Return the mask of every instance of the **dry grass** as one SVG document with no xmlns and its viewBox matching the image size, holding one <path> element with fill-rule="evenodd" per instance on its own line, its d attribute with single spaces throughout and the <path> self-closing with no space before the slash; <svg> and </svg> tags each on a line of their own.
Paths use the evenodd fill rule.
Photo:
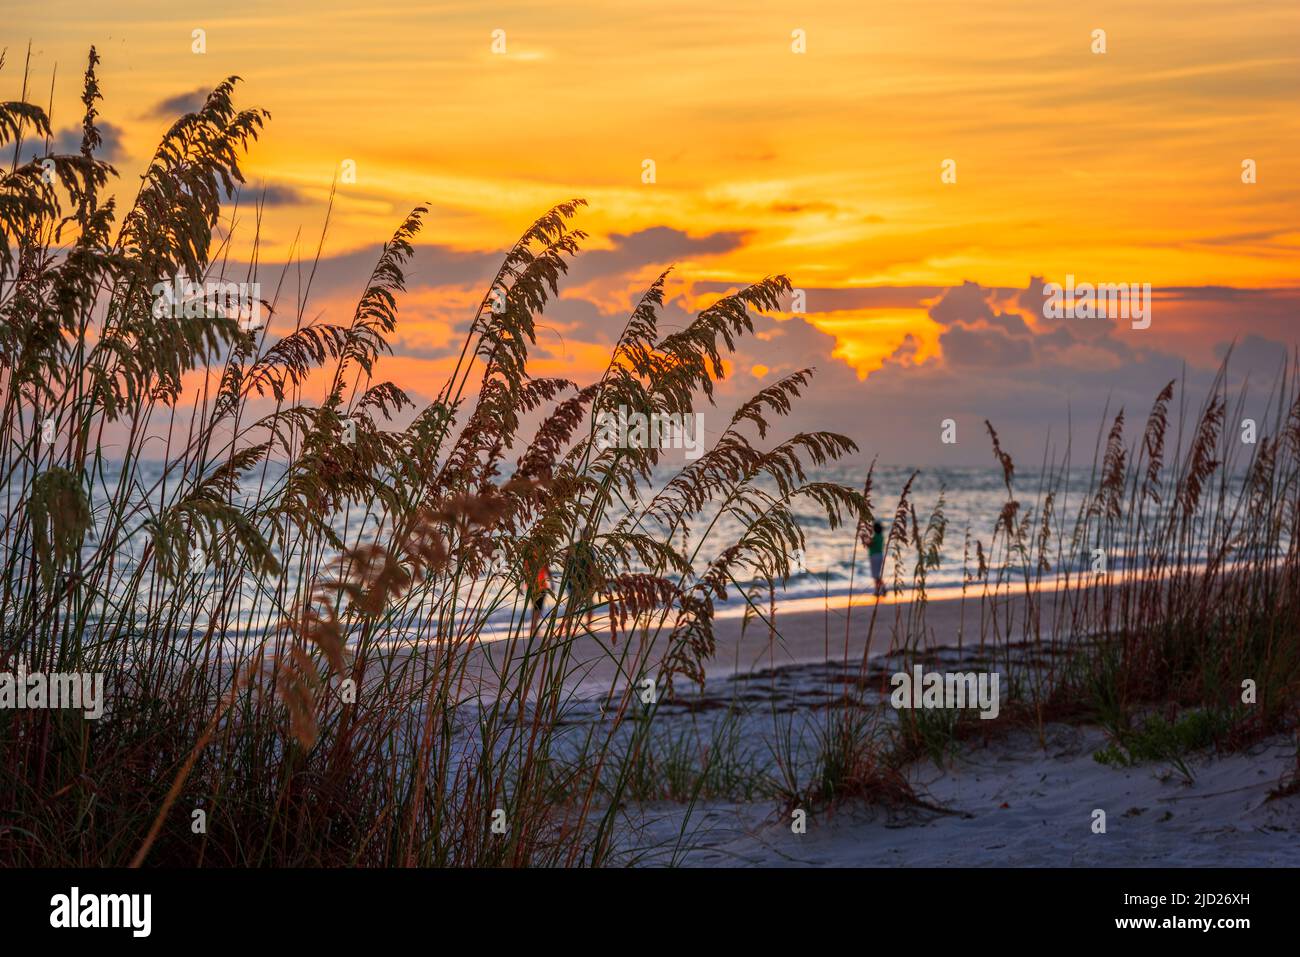
<svg viewBox="0 0 1300 957">
<path fill-rule="evenodd" d="M 416 208 L 385 245 L 353 314 L 343 322 L 307 321 L 309 294 L 281 297 L 290 268 L 311 276 L 317 263 L 293 263 L 268 279 L 254 260 L 234 277 L 221 203 L 243 181 L 237 164 L 267 116 L 233 107 L 233 77 L 167 132 L 126 214 L 102 194 L 114 171 L 99 159 L 94 51 L 85 77 L 85 135 L 80 153 L 23 163 L 0 175 L 0 449 L 6 501 L 0 610 L 0 670 L 104 673 L 111 710 L 97 722 L 67 711 L 0 711 L 0 862 L 9 865 L 592 865 L 610 860 L 622 800 L 722 793 L 754 777 L 733 736 L 656 745 L 640 682 L 648 677 L 663 696 L 702 677 L 714 649 L 713 612 L 739 580 L 782 581 L 804 540 L 792 503 L 811 498 L 834 529 L 873 520 L 871 477 L 860 492 L 805 474 L 856 450 L 847 437 L 811 431 L 768 446 L 768 432 L 811 380 L 803 370 L 744 403 L 706 454 L 651 491 L 659 450 L 602 448 L 593 435 L 594 416 L 605 409 L 681 415 L 710 400 L 726 354 L 790 288 L 778 275 L 721 298 L 678 332 L 659 333 L 665 275 L 645 291 L 598 381 L 585 385 L 527 374 L 538 320 L 585 236 L 571 225 L 583 201 L 560 204 L 536 220 L 512 248 L 471 319 L 453 372 L 405 429 L 391 426 L 412 400 L 374 375 L 393 331 L 423 208 Z M 1045 466 L 1031 502 L 1017 496 L 1015 461 L 988 424 L 1008 495 L 987 540 L 967 534 L 965 587 L 980 651 L 1007 670 L 1015 722 L 1072 715 L 1105 722 L 1120 744 L 1153 705 L 1209 709 L 1229 716 L 1216 744 L 1229 748 L 1296 725 L 1300 674 L 1300 401 L 1294 372 L 1280 380 L 1258 445 L 1242 446 L 1231 434 L 1223 374 L 1186 434 L 1168 435 L 1174 382 L 1160 392 L 1137 445 L 1126 446 L 1122 411 L 1099 444 L 1090 487 L 1069 488 L 1069 454 Z M 758 789 L 793 803 L 914 802 L 899 765 L 972 728 L 911 721 L 884 730 L 863 710 L 864 697 L 826 711 L 812 780 L 787 775 Z M 576 752 L 561 740 L 582 616 L 548 611 L 534 628 L 527 588 L 539 563 L 563 569 L 580 539 L 593 547 L 619 671 L 607 722 L 588 726 Z M 948 531 L 942 503 L 923 523 L 906 484 L 886 543 L 898 587 L 908 580 L 918 599 L 895 613 L 896 652 L 916 653 L 926 632 L 926 583 Z M 215 309 L 193 317 L 154 316 L 152 288 L 179 275 L 262 283 L 270 323 L 250 332 Z M 48 154 L 52 131 L 39 106 L 0 104 L 0 142 Z M 487 621 L 510 618 L 492 694 L 481 694 L 473 666 Z M 703 543 L 727 513 L 746 530 L 709 559 L 679 542 Z M 1045 650 L 1049 668 L 1025 671 L 1000 653 L 1015 642 Z M 1134 556 L 1097 576 L 1079 564 L 1094 549 Z M 994 599 L 1022 587 L 1029 615 L 1002 620 Z M 1242 680 L 1257 682 L 1257 703 L 1239 708 Z M 207 812 L 206 834 L 190 829 L 194 809 Z M 1065 600 L 1040 600 L 1049 583 Z"/>
<path fill-rule="evenodd" d="M 718 300 L 685 328 L 663 336 L 655 326 L 664 278 L 651 285 L 627 324 L 602 378 L 586 386 L 528 375 L 536 323 L 585 236 L 571 225 L 583 201 L 564 202 L 537 219 L 511 249 L 470 322 L 454 372 L 406 429 L 389 425 L 412 402 L 397 386 L 373 378 L 391 336 L 424 208 L 416 208 L 386 244 L 352 316 L 342 323 L 306 320 L 309 296 L 281 297 L 290 267 L 311 276 L 317 263 L 290 264 L 269 280 L 255 260 L 234 276 L 221 202 L 243 181 L 237 164 L 267 116 L 233 106 L 234 77 L 167 132 L 126 214 L 102 194 L 114 170 L 96 157 L 98 88 L 92 51 L 85 82 L 85 138 L 79 154 L 50 157 L 58 176 L 46 181 L 40 159 L 15 164 L 0 178 L 0 372 L 5 384 L 0 433 L 7 499 L 0 668 L 106 674 L 110 711 L 97 722 L 68 711 L 0 711 L 0 861 L 13 865 L 453 865 L 599 864 L 608 857 L 620 779 L 596 772 L 557 792 L 553 771 L 579 619 L 550 611 L 532 628 L 525 569 L 563 567 L 574 542 L 589 537 L 616 629 L 660 637 L 668 655 L 652 661 L 630 640 L 616 646 L 622 675 L 653 680 L 663 695 L 698 677 L 713 646 L 713 609 L 737 574 L 781 576 L 803 540 L 791 502 L 810 496 L 834 524 L 859 521 L 864 503 L 856 491 L 807 480 L 804 471 L 855 450 L 846 437 L 804 432 L 769 448 L 754 446 L 809 381 L 804 371 L 764 390 L 738 412 L 715 445 L 653 496 L 647 493 L 660 450 L 601 448 L 592 438 L 593 415 L 618 408 L 683 415 L 710 398 L 725 355 L 752 329 L 751 310 L 775 307 L 790 285 L 774 276 Z M 154 315 L 152 288 L 179 275 L 262 284 L 269 323 L 251 331 L 215 308 L 187 318 Z M 634 768 L 641 735 L 614 735 L 626 716 L 645 711 L 629 682 L 607 730 L 584 743 L 583 763 Z M 505 671 L 492 695 L 479 696 L 470 666 L 486 621 L 510 615 Z M 746 516 L 748 531 L 708 563 L 675 548 L 686 528 L 708 529 L 724 511 Z M 18 141 L 39 156 L 49 153 L 50 126 L 39 106 L 0 105 L 0 146 Z M 191 831 L 192 810 L 207 812 L 206 834 Z"/>
</svg>

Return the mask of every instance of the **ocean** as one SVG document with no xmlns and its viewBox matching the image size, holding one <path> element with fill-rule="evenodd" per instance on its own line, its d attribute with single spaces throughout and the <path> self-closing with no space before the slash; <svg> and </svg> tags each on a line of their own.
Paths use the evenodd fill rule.
<svg viewBox="0 0 1300 957">
<path fill-rule="evenodd" d="M 927 593 L 958 589 L 976 573 L 976 541 L 981 542 L 991 567 L 990 576 L 1009 583 L 1022 579 L 1026 565 L 1033 565 L 1040 523 L 1040 482 L 1036 475 L 1018 474 L 1013 484 L 1022 519 L 1030 519 L 1030 559 L 1007 555 L 1004 547 L 989 555 L 994 528 L 1008 498 L 1000 468 L 993 467 L 919 468 L 909 498 L 923 533 L 941 505 L 945 533 L 925 576 Z M 872 583 L 867 547 L 855 540 L 855 526 L 831 528 L 821 508 L 811 497 L 795 497 L 792 509 L 806 542 L 801 554 L 795 551 L 790 578 L 774 583 L 777 601 L 835 601 L 870 594 Z M 259 635 L 286 615 L 296 595 L 269 595 L 265 582 L 235 582 L 220 622 L 222 633 L 233 639 Z M 1081 572 L 1091 567 L 1096 555 L 1085 545 L 1073 554 L 1062 554 L 1061 541 L 1068 541 L 1093 476 L 1087 468 L 1068 471 L 1057 488 L 1053 534 L 1046 555 L 1054 572 L 1066 567 Z M 708 521 L 696 520 L 687 536 L 677 535 L 673 545 L 693 553 L 697 572 L 746 532 L 743 517 L 728 510 L 719 515 L 701 543 Z M 134 496 L 128 545 L 116 560 L 128 564 L 142 560 L 149 537 L 146 521 L 157 504 L 161 467 L 145 465 L 140 470 L 140 488 L 154 491 Z M 902 489 L 914 472 L 908 467 L 876 466 L 870 502 L 888 537 Z M 503 568 L 491 588 L 498 605 L 487 621 L 493 634 L 522 612 L 523 602 L 514 584 L 516 570 Z M 912 590 L 918 557 L 909 529 L 908 543 L 887 557 L 884 578 L 891 590 Z M 208 602 L 204 587 L 224 572 L 219 566 L 196 569 L 196 601 L 186 610 L 196 635 L 207 629 Z M 840 466 L 809 470 L 808 481 L 839 483 L 861 490 L 866 477 L 865 469 Z M 359 507 L 334 528 L 350 544 L 367 542 L 367 514 Z M 738 591 L 758 588 L 766 599 L 766 582 L 759 576 L 741 574 L 722 614 L 744 610 Z M 1131 560 L 1120 541 L 1110 542 L 1105 561 L 1113 572 Z M 93 503 L 97 514 L 105 513 L 106 489 L 115 488 L 116 476 L 110 469 Z M 293 556 L 279 556 L 286 579 L 296 583 L 300 565 Z M 645 503 L 676 471 L 664 469 L 640 498 Z M 82 549 L 87 562 L 99 546 L 93 534 Z M 609 512 L 607 526 L 627 514 L 618 504 Z M 641 529 L 652 536 L 662 536 L 666 530 L 647 523 Z M 560 567 L 551 566 L 551 588 L 559 586 Z M 466 583 L 464 593 L 484 590 L 482 581 Z M 269 486 L 278 478 L 274 466 L 264 480 Z M 245 490 L 251 496 L 257 485 L 249 478 Z M 1229 491 L 1229 500 L 1239 494 L 1240 481 Z M 704 513 L 712 519 L 717 504 Z"/>
</svg>

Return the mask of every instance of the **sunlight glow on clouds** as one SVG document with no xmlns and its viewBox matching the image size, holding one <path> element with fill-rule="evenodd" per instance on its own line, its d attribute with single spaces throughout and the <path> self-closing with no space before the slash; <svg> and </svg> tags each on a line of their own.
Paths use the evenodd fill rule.
<svg viewBox="0 0 1300 957">
<path fill-rule="evenodd" d="M 356 271 L 415 204 L 430 205 L 394 348 L 383 373 L 414 389 L 434 375 L 480 297 L 489 266 L 538 213 L 576 195 L 590 200 L 578 224 L 592 235 L 544 323 L 536 374 L 596 375 L 631 303 L 670 264 L 669 324 L 732 288 L 778 272 L 809 293 L 806 314 L 775 316 L 758 341 L 777 352 L 799 335 L 820 369 L 846 373 L 846 388 L 883 389 L 897 377 L 955 374 L 1001 356 L 1004 366 L 1057 359 L 1111 372 L 1140 351 L 1211 366 L 1222 343 L 1250 335 L 1269 342 L 1294 342 L 1300 203 L 1300 8 L 1292 0 L 1120 3 L 925 0 L 870 8 L 845 0 L 805 7 L 776 2 L 701 4 L 676 0 L 495 6 L 389 2 L 359 9 L 347 0 L 326 0 L 301 9 L 234 0 L 214 10 L 151 0 L 108 5 L 56 0 L 7 13 L 4 96 L 18 96 L 28 37 L 34 89 L 54 84 L 55 128 L 74 127 L 84 56 L 93 42 L 101 53 L 102 122 L 110 134 L 124 203 L 166 125 L 228 74 L 243 76 L 236 100 L 272 111 L 264 138 L 252 148 L 231 255 L 249 257 L 256 197 L 266 196 L 259 255 L 264 264 L 313 255 L 342 160 L 356 161 L 357 182 L 337 184 L 313 315 L 349 309 L 364 276 Z M 1025 296 L 1033 277 L 1059 282 L 1066 274 L 1113 282 L 1150 282 L 1158 292 L 1156 323 L 1142 340 L 1048 328 Z M 990 313 L 945 324 L 934 316 L 951 291 L 979 299 L 986 291 Z M 748 356 L 737 367 L 765 380 L 789 365 L 779 356 Z M 193 28 L 207 30 L 207 53 L 190 52 Z M 1107 30 L 1107 53 L 1090 52 L 1090 32 Z M 805 31 L 807 53 L 791 52 L 791 30 Z M 1240 181 L 1245 158 L 1257 162 L 1257 183 Z M 953 159 L 957 182 L 941 182 L 941 163 Z M 505 53 L 493 53 L 493 30 L 504 30 Z M 642 182 L 644 160 L 655 161 L 655 182 Z"/>
</svg>

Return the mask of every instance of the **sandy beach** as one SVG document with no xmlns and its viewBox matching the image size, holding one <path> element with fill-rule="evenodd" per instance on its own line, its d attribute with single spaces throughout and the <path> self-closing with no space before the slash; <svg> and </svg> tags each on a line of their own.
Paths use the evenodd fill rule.
<svg viewBox="0 0 1300 957">
<path fill-rule="evenodd" d="M 715 622 L 716 654 L 703 663 L 706 680 L 757 670 L 828 661 L 858 663 L 904 646 L 908 620 L 918 612 L 913 596 L 888 594 L 882 598 L 854 596 L 851 603 L 845 598 L 783 600 L 775 607 L 752 607 L 747 618 L 741 598 L 720 609 Z M 1038 607 L 1037 619 L 1045 624 L 1061 620 L 1054 639 L 1062 641 L 1072 638 L 1066 601 L 1078 601 L 1077 595 L 1064 599 L 1061 592 L 1045 589 L 1027 592 L 1022 588 L 1003 591 L 981 603 L 979 591 L 971 590 L 964 598 L 958 588 L 926 595 L 922 648 L 969 647 L 994 643 L 994 634 L 1022 635 L 1030 602 Z M 578 625 L 570 642 L 573 692 L 580 697 L 607 694 L 637 677 L 633 662 L 644 661 L 651 675 L 666 650 L 668 627 L 654 641 L 636 632 L 611 640 L 607 616 L 595 616 L 590 626 Z M 470 673 L 476 673 L 485 694 L 494 686 L 509 650 L 519 660 L 525 649 L 504 640 L 483 640 L 475 650 L 481 661 Z M 1053 634 L 1043 633 L 1043 641 L 1053 640 Z"/>
<path fill-rule="evenodd" d="M 887 808 L 852 801 L 810 811 L 805 834 L 792 833 L 790 820 L 773 799 L 629 802 L 624 809 L 633 863 L 697 866 L 1191 866 L 1300 866 L 1300 796 L 1271 797 L 1296 762 L 1294 737 L 1279 734 L 1238 753 L 1196 752 L 1187 761 L 1190 777 L 1167 762 L 1150 762 L 1123 768 L 1101 763 L 1094 756 L 1112 742 L 1099 726 L 1052 723 L 1042 728 L 994 727 L 983 740 L 966 741 L 942 762 L 924 758 L 905 770 L 917 796 L 941 811 L 915 807 Z M 706 750 L 724 721 L 734 721 L 747 763 L 773 762 L 781 727 L 793 744 L 788 756 L 796 763 L 812 761 L 818 726 L 868 660 L 871 685 L 902 661 L 896 641 L 914 608 L 906 597 L 777 610 L 775 626 L 731 612 L 718 617 L 716 657 L 707 665 L 705 685 L 658 707 L 654 722 L 662 741 L 692 734 Z M 980 601 L 955 597 L 930 598 L 925 609 L 925 657 L 935 669 L 961 671 L 997 648 L 978 646 L 992 630 L 981 619 Z M 629 639 L 611 645 L 597 618 L 595 631 L 575 638 L 572 654 L 583 666 L 567 719 L 580 726 L 605 720 L 601 702 L 613 703 Z M 1052 591 L 1026 596 L 1022 591 L 985 604 L 1000 617 L 999 632 L 1017 634 L 1029 601 L 1039 602 L 1042 622 L 1054 621 L 1062 596 Z M 1096 811 L 1105 811 L 1106 832 L 1093 833 Z M 883 693 L 878 702 L 884 720 L 895 720 Z M 485 656 L 499 655 L 505 644 L 484 644 Z M 1032 644 L 1018 644 L 1012 654 L 1034 655 Z M 1075 638 L 1064 623 L 1056 639 Z M 659 650 L 638 648 L 650 661 Z"/>
<path fill-rule="evenodd" d="M 806 834 L 792 833 L 789 819 L 760 804 L 708 802 L 692 810 L 690 823 L 699 827 L 688 848 L 677 844 L 687 810 L 680 805 L 659 803 L 630 810 L 644 845 L 658 848 L 643 864 L 674 862 L 689 866 L 1012 866 L 1018 867 L 1193 866 L 1243 867 L 1300 866 L 1300 798 L 1269 799 L 1280 775 L 1295 764 L 1295 740 L 1281 735 L 1235 755 L 1202 755 L 1192 763 L 1196 777 L 1190 782 L 1160 764 L 1120 770 L 1097 763 L 1091 755 L 1106 742 L 1099 728 L 1050 725 L 1041 748 L 1036 735 L 1017 731 L 986 746 L 965 747 L 948 768 L 922 761 L 908 775 L 921 792 L 951 813 L 885 809 L 850 805 L 809 817 Z M 1106 811 L 1106 833 L 1093 833 L 1094 811 Z"/>
</svg>

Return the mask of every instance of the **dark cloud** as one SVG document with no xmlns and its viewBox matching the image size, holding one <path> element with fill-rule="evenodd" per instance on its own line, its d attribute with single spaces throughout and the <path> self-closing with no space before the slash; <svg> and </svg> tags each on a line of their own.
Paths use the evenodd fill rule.
<svg viewBox="0 0 1300 957">
<path fill-rule="evenodd" d="M 1234 335 L 1238 336 L 1230 365 L 1231 383 L 1250 375 L 1253 393 L 1265 393 L 1294 338 L 1300 294 L 1292 290 L 1237 290 L 1214 287 L 1158 290 L 1151 329 L 1134 331 L 1126 321 L 1042 318 L 1042 277 L 1032 277 L 1024 288 L 988 287 L 969 281 L 953 287 L 914 286 L 806 290 L 808 317 L 754 316 L 756 335 L 742 338 L 731 362 L 733 373 L 717 390 L 717 407 L 708 412 L 705 432 L 716 436 L 738 404 L 780 377 L 810 366 L 817 374 L 776 436 L 814 428 L 844 433 L 859 444 L 861 464 L 878 455 L 884 465 L 989 465 L 993 461 L 982 421 L 989 419 L 1018 461 L 1040 460 L 1045 450 L 1060 456 L 1070 444 L 1075 464 L 1089 461 L 1098 431 L 1122 407 L 1126 412 L 1127 438 L 1134 441 L 1157 393 L 1170 379 L 1186 385 L 1188 415 L 1194 415 L 1214 377 L 1213 342 L 1221 359 Z M 837 339 L 812 325 L 818 313 L 863 308 L 917 310 L 927 305 L 940 330 L 940 355 L 917 364 L 918 342 L 910 336 L 866 379 L 835 355 Z M 598 279 L 623 280 L 645 276 L 646 267 L 728 251 L 744 241 L 740 232 L 696 235 L 661 227 L 612 237 L 612 249 L 581 253 L 561 291 Z M 446 312 L 435 304 L 439 288 L 485 292 L 505 250 L 461 252 L 442 246 L 418 245 L 406 270 L 410 294 L 437 317 Z M 563 359 L 578 342 L 611 346 L 624 327 L 629 313 L 571 293 L 553 300 L 539 320 L 537 355 Z M 322 260 L 312 293 L 358 297 L 381 250 L 378 245 Z M 436 346 L 416 335 L 403 340 L 401 319 L 393 349 L 402 356 L 441 359 L 459 351 L 467 313 L 447 346 Z M 684 328 L 693 318 L 681 299 L 671 299 L 659 313 L 661 334 Z M 958 445 L 940 444 L 941 423 L 950 417 L 958 422 Z M 725 294 L 737 283 L 694 283 L 691 292 Z M 1214 330 L 1193 358 L 1191 344 L 1200 329 Z"/>
<path fill-rule="evenodd" d="M 916 309 L 925 301 L 943 295 L 950 287 L 936 286 L 888 286 L 853 288 L 832 288 L 803 285 L 796 276 L 790 276 L 792 286 L 804 290 L 806 305 L 805 312 L 810 314 L 858 309 Z M 706 281 L 693 284 L 696 292 L 715 292 L 722 294 L 736 289 L 736 284 L 716 281 Z"/>
<path fill-rule="evenodd" d="M 1270 378 L 1282 370 L 1289 356 L 1288 347 L 1282 343 L 1251 333 L 1234 343 L 1226 341 L 1218 343 L 1215 348 L 1215 353 L 1220 359 L 1229 358 L 1229 371 L 1234 373 L 1241 371 L 1243 375 L 1255 375 L 1264 374 Z"/>
<path fill-rule="evenodd" d="M 1061 350 L 1068 349 L 1079 340 L 1063 322 L 1054 326 L 1050 327 L 1049 331 L 1039 333 L 1036 340 L 1041 347 L 1053 350 Z"/>
<path fill-rule="evenodd" d="M 993 327 L 1001 330 L 1008 335 L 1019 338 L 1030 337 L 1032 332 L 1024 319 L 1018 313 L 1010 312 L 1005 313 L 999 312 L 986 321 Z"/>
<path fill-rule="evenodd" d="M 185 114 L 196 112 L 202 107 L 211 91 L 205 87 L 199 87 L 193 90 L 166 98 L 158 102 L 146 112 L 145 116 L 149 118 L 158 118 L 174 120 Z"/>
<path fill-rule="evenodd" d="M 100 159 L 109 162 L 117 162 L 127 155 L 123 145 L 121 128 L 108 121 L 100 120 L 97 124 L 102 143 L 95 155 Z M 80 152 L 83 136 L 83 129 L 79 126 L 55 131 L 51 143 L 50 154 L 74 154 Z M 23 150 L 36 149 L 35 155 L 44 155 L 43 149 L 35 144 L 28 143 Z"/>
<path fill-rule="evenodd" d="M 961 286 L 950 288 L 929 310 L 929 317 L 946 327 L 939 340 L 944 359 L 955 367 L 976 367 L 1020 366 L 1032 361 L 1035 355 L 1032 331 L 1022 316 L 1014 312 L 1000 312 L 995 309 L 998 292 L 967 280 Z"/>
<path fill-rule="evenodd" d="M 952 287 L 945 292 L 942 297 L 929 311 L 930 318 L 943 325 L 950 325 L 956 323 L 973 324 L 994 319 L 994 312 L 989 300 L 992 291 L 968 280 L 958 287 Z"/>
<path fill-rule="evenodd" d="M 1024 339 L 1015 337 L 1000 328 L 979 328 L 956 323 L 947 329 L 939 337 L 945 360 L 955 366 L 977 366 L 991 368 L 1022 365 L 1030 361 L 1033 355 L 1032 345 Z"/>
<path fill-rule="evenodd" d="M 408 289 L 413 293 L 424 287 L 454 286 L 463 287 L 468 286 L 485 295 L 505 254 L 504 250 L 463 252 L 440 245 L 416 245 L 412 256 L 404 268 Z M 382 245 L 372 244 L 347 253 L 322 257 L 313 284 L 315 292 L 325 294 L 344 292 L 360 294 L 382 252 Z"/>
<path fill-rule="evenodd" d="M 666 268 L 674 259 L 730 250 L 744 242 L 741 233 L 717 233 L 697 238 L 663 226 L 628 235 L 614 234 L 615 249 L 583 252 L 574 260 L 560 290 L 594 279 L 628 274 L 643 269 L 647 263 L 663 262 Z M 442 245 L 416 244 L 414 254 L 405 268 L 408 288 L 413 291 L 420 287 L 469 286 L 485 294 L 508 250 L 461 251 Z M 377 243 L 345 254 L 323 257 L 317 272 L 316 289 L 326 292 L 355 288 L 366 280 L 383 249 Z M 591 341 L 605 341 L 602 335 L 615 325 L 614 334 L 620 332 L 627 318 L 627 310 L 606 314 L 592 303 L 574 296 L 553 299 L 544 316 L 549 323 L 575 323 L 575 331 L 592 333 Z M 245 188 L 245 202 L 255 200 L 259 187 L 252 185 Z"/>
<path fill-rule="evenodd" d="M 570 282 L 583 283 L 594 279 L 640 271 L 648 266 L 665 268 L 679 261 L 728 252 L 743 246 L 747 234 L 741 231 L 719 232 L 693 237 L 682 231 L 660 225 L 629 234 L 611 234 L 614 249 L 594 250 L 582 253 L 570 269 Z"/>
<path fill-rule="evenodd" d="M 1296 290 L 1258 289 L 1246 289 L 1211 285 L 1191 287 L 1162 287 L 1157 290 L 1162 300 L 1176 301 L 1217 302 L 1258 302 L 1262 297 L 1278 293 L 1295 295 Z"/>
<path fill-rule="evenodd" d="M 307 203 L 313 201 L 295 187 L 285 184 L 262 183 L 258 184 L 247 184 L 237 189 L 235 195 L 241 197 L 241 205 L 254 205 L 262 203 L 269 207 L 280 207 Z M 222 204 L 231 204 L 236 197 L 226 193 L 223 186 L 220 190 Z"/>
<path fill-rule="evenodd" d="M 897 363 L 910 363 L 914 361 L 919 348 L 919 346 L 913 334 L 908 333 L 898 348 L 889 356 L 887 361 Z"/>
<path fill-rule="evenodd" d="M 390 345 L 392 354 L 396 356 L 428 360 L 438 360 L 459 355 L 464 345 L 463 338 L 456 339 L 443 346 L 430 346 L 407 342 L 400 335 Z"/>
<path fill-rule="evenodd" d="M 1043 277 L 1035 276 L 1030 279 L 1028 287 L 1016 296 L 1016 305 L 1024 312 L 1041 316 L 1045 299 L 1043 292 L 1044 286 Z"/>
<path fill-rule="evenodd" d="M 1070 452 L 1076 464 L 1088 462 L 1098 430 L 1124 408 L 1130 440 L 1136 437 L 1158 391 L 1171 379 L 1187 387 L 1188 409 L 1196 409 L 1213 379 L 1213 365 L 1190 363 L 1156 325 L 1151 332 L 1132 330 L 1127 323 L 1101 319 L 1045 321 L 1025 306 L 1038 307 L 1043 280 L 1035 277 L 1023 290 L 985 287 L 971 281 L 946 289 L 825 290 L 826 295 L 868 293 L 875 303 L 891 302 L 914 309 L 931 300 L 930 316 L 941 325 L 939 357 L 917 364 L 918 342 L 910 336 L 866 379 L 835 356 L 836 340 L 804 318 L 754 314 L 755 335 L 742 338 L 731 361 L 732 375 L 717 388 L 716 407 L 706 413 L 706 434 L 722 430 L 736 406 L 778 379 L 806 367 L 815 369 L 814 382 L 797 401 L 790 419 L 774 436 L 812 428 L 844 433 L 858 444 L 860 465 L 877 456 L 883 464 L 977 466 L 992 462 L 983 421 L 992 420 L 1005 446 L 1022 461 Z M 627 310 L 608 311 L 588 299 L 570 296 L 555 300 L 539 320 L 538 354 L 561 359 L 575 340 L 612 345 L 627 319 Z M 1231 361 L 1231 381 L 1238 384 L 1249 371 L 1252 383 L 1272 381 L 1285 349 L 1279 341 L 1250 334 L 1238 342 Z M 693 318 L 680 300 L 669 300 L 659 314 L 661 334 L 685 327 Z M 950 417 L 958 422 L 958 444 L 940 443 L 941 422 Z M 693 290 L 727 292 L 737 284 L 700 283 Z M 832 310 L 819 296 L 810 296 L 809 311 Z M 471 262 L 457 259 L 454 271 L 463 277 Z M 439 251 L 438 268 L 454 265 Z"/>
<path fill-rule="evenodd" d="M 758 387 L 806 365 L 818 369 L 813 384 L 798 401 L 790 424 L 795 428 L 821 428 L 845 434 L 859 444 L 861 464 L 878 455 L 882 464 L 980 466 L 992 462 L 983 421 L 989 419 L 1018 460 L 1040 459 L 1044 451 L 1061 457 L 1069 445 L 1075 464 L 1089 461 L 1098 429 L 1124 407 L 1132 440 L 1159 390 L 1171 379 L 1187 387 L 1188 409 L 1196 410 L 1211 384 L 1215 371 L 1208 363 L 1192 364 L 1158 332 L 1133 331 L 1126 323 L 1098 320 L 1025 321 L 1036 318 L 1023 306 L 1035 303 L 1043 281 L 1036 278 L 1023 290 L 994 289 L 970 282 L 942 291 L 929 314 L 944 327 L 940 336 L 941 357 L 916 365 L 916 343 L 909 339 L 864 380 L 843 362 L 829 357 L 836 342 L 799 317 L 783 321 L 762 317 L 755 323 L 759 336 L 742 340 L 736 364 L 739 374 L 718 390 L 721 417 Z M 1272 382 L 1286 349 L 1280 342 L 1249 334 L 1238 341 L 1230 362 L 1231 381 L 1239 384 L 1249 371 L 1252 383 Z M 940 443 L 941 422 L 949 417 L 958 423 L 957 445 Z M 757 363 L 772 370 L 760 383 L 746 373 Z"/>
<path fill-rule="evenodd" d="M 566 335 L 583 341 L 611 345 L 616 341 L 628 319 L 628 310 L 611 313 L 603 312 L 597 305 L 586 299 L 574 297 L 562 297 L 549 305 L 541 322 L 549 326 L 564 325 Z"/>
</svg>

